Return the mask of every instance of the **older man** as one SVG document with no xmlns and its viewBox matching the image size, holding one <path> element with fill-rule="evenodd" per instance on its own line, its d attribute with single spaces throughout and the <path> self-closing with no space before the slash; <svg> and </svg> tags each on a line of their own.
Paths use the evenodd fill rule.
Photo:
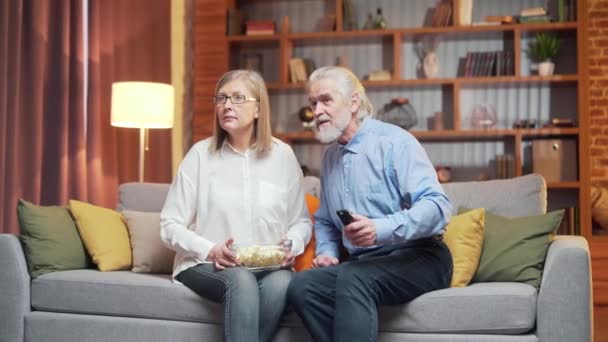
<svg viewBox="0 0 608 342">
<path fill-rule="evenodd" d="M 324 156 L 322 169 L 321 206 L 315 215 L 316 256 L 313 262 L 314 269 L 296 275 L 288 290 L 288 299 L 301 318 L 315 341 L 376 341 L 378 334 L 378 306 L 405 303 L 424 293 L 448 287 L 452 273 L 452 257 L 441 237 L 450 217 L 451 206 L 438 181 L 433 167 L 421 145 L 412 135 L 398 127 L 371 118 L 372 106 L 360 81 L 350 70 L 339 67 L 324 67 L 315 71 L 310 77 L 308 88 L 309 101 L 314 113 L 317 138 L 323 143 L 331 143 Z M 341 263 L 339 258 L 342 247 L 348 251 L 349 256 Z M 339 209 L 348 211 L 342 221 L 338 213 Z"/>
</svg>

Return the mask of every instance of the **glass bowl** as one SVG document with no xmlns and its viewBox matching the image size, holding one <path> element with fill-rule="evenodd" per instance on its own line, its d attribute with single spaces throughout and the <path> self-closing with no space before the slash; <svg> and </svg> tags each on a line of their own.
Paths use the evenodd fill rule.
<svg viewBox="0 0 608 342">
<path fill-rule="evenodd" d="M 240 245 L 233 245 L 232 248 L 237 255 L 241 266 L 249 268 L 272 267 L 279 267 L 286 256 L 286 251 L 284 246 L 280 245 L 250 245 L 246 246 Z"/>
</svg>

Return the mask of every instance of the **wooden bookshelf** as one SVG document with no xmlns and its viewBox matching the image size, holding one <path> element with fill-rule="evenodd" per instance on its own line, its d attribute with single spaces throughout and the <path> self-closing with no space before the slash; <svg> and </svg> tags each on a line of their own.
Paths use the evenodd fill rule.
<svg viewBox="0 0 608 342">
<path fill-rule="evenodd" d="M 439 111 L 444 113 L 445 130 L 435 131 L 427 127 L 413 129 L 411 133 L 424 143 L 459 144 L 465 143 L 496 144 L 514 156 L 515 175 L 523 175 L 526 165 L 523 152 L 526 146 L 537 139 L 565 139 L 577 141 L 578 153 L 570 159 L 578 170 L 578 181 L 548 183 L 550 203 L 555 193 L 572 197 L 580 209 L 580 230 L 582 235 L 589 238 L 592 246 L 608 246 L 608 237 L 594 237 L 591 230 L 589 144 L 588 138 L 589 120 L 587 98 L 588 84 L 586 58 L 586 1 L 577 0 L 576 21 L 531 24 L 483 25 L 453 25 L 442 27 L 422 27 L 418 21 L 424 9 L 413 3 L 401 12 L 384 10 L 385 15 L 399 15 L 398 20 L 388 20 L 392 26 L 384 30 L 357 30 L 347 31 L 343 29 L 344 17 L 342 0 L 292 0 L 274 8 L 277 2 L 272 0 L 239 1 L 235 0 L 198 0 L 195 6 L 195 107 L 193 135 L 195 141 L 210 135 L 213 124 L 213 107 L 209 100 L 213 95 L 215 82 L 223 72 L 239 67 L 238 55 L 245 52 L 263 53 L 265 62 L 263 73 L 277 115 L 294 115 L 305 102 L 305 83 L 289 83 L 289 59 L 297 57 L 309 57 L 317 61 L 317 66 L 333 63 L 327 56 L 345 54 L 355 60 L 358 53 L 377 52 L 376 57 L 370 57 L 367 64 L 353 62 L 352 70 L 363 78 L 372 68 L 389 70 L 391 78 L 383 81 L 362 80 L 367 91 L 382 99 L 385 93 L 400 93 L 411 94 L 421 89 L 436 95 L 432 101 L 442 102 Z M 417 61 L 411 50 L 416 38 L 433 35 L 441 37 L 442 43 L 451 48 L 444 57 L 463 58 L 467 51 L 509 51 L 512 55 L 512 74 L 498 76 L 465 77 L 448 63 L 436 79 L 419 78 L 415 71 Z M 549 115 L 553 117 L 553 112 L 570 113 L 577 125 L 571 128 L 548 128 L 512 129 L 514 118 L 536 118 L 538 128 L 545 123 L 537 119 L 543 115 L 517 103 L 510 105 L 518 108 L 506 116 L 504 106 L 496 111 L 503 122 L 492 129 L 476 130 L 466 128 L 472 102 L 484 97 L 492 104 L 500 105 L 503 93 L 506 101 L 533 101 L 535 97 L 544 96 L 548 93 L 557 98 L 562 97 L 567 109 L 559 103 L 550 103 Z M 530 63 L 526 56 L 527 44 L 537 32 L 553 32 L 565 41 L 555 75 L 547 77 L 538 76 L 530 71 Z M 255 19 L 276 21 L 276 34 L 261 36 L 225 35 L 227 9 L 243 6 L 253 15 L 275 15 Z M 285 124 L 275 130 L 275 135 L 291 144 L 305 146 L 318 144 L 312 132 Z M 302 29 L 297 25 L 315 20 L 323 15 L 326 10 L 335 16 L 335 30 L 328 32 L 318 32 L 314 29 Z M 401 2 L 378 0 L 378 7 L 404 6 Z M 507 96 L 511 91 L 525 93 L 521 97 Z M 431 113 L 427 109 L 421 119 L 428 119 Z M 275 9 L 262 11 L 250 11 L 256 8 Z M 429 0 L 427 6 L 432 7 L 437 2 Z M 536 89 L 541 88 L 546 89 L 542 96 Z M 529 5 L 524 1 L 516 3 L 522 6 Z M 210 18 L 209 9 L 213 9 L 214 17 Z M 307 12 L 310 8 L 317 8 L 317 12 Z M 383 103 L 373 103 L 378 109 Z M 504 4 L 503 0 L 483 0 L 500 2 Z M 457 23 L 455 10 L 453 20 Z M 495 15 L 502 13 L 485 13 Z"/>
</svg>

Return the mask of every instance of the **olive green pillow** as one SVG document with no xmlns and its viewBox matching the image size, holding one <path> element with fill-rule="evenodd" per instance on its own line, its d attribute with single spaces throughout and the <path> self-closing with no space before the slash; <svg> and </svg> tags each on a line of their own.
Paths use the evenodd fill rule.
<svg viewBox="0 0 608 342">
<path fill-rule="evenodd" d="M 31 277 L 35 278 L 43 274 L 56 271 L 88 268 L 90 261 L 87 255 L 74 222 L 67 208 L 58 206 L 39 206 L 20 199 L 17 206 L 18 217 L 20 225 L 20 236 Z"/>
<path fill-rule="evenodd" d="M 539 287 L 547 251 L 555 230 L 559 226 L 564 214 L 564 210 L 558 210 L 542 215 L 514 218 L 509 218 L 493 214 L 486 211 L 484 229 L 484 240 L 478 268 L 472 282 L 520 282 Z M 466 212 L 470 209 L 460 208 L 459 212 Z"/>
</svg>

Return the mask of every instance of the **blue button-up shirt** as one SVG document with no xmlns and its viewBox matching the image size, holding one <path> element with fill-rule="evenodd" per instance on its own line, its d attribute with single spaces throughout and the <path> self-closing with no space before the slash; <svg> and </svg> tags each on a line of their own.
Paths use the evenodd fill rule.
<svg viewBox="0 0 608 342">
<path fill-rule="evenodd" d="M 321 199 L 321 206 L 315 215 L 316 254 L 338 257 L 340 241 L 344 245 L 350 254 L 355 254 L 384 245 L 398 244 L 443 233 L 444 228 L 448 222 L 451 214 L 451 205 L 437 179 L 435 170 L 423 148 L 414 136 L 399 127 L 367 117 L 363 122 L 348 145 L 332 144 L 324 155 L 321 173 L 322 190 Z M 342 235 L 343 225 L 335 212 L 341 208 L 372 219 L 377 229 L 377 245 L 369 247 L 356 247 Z"/>
</svg>

